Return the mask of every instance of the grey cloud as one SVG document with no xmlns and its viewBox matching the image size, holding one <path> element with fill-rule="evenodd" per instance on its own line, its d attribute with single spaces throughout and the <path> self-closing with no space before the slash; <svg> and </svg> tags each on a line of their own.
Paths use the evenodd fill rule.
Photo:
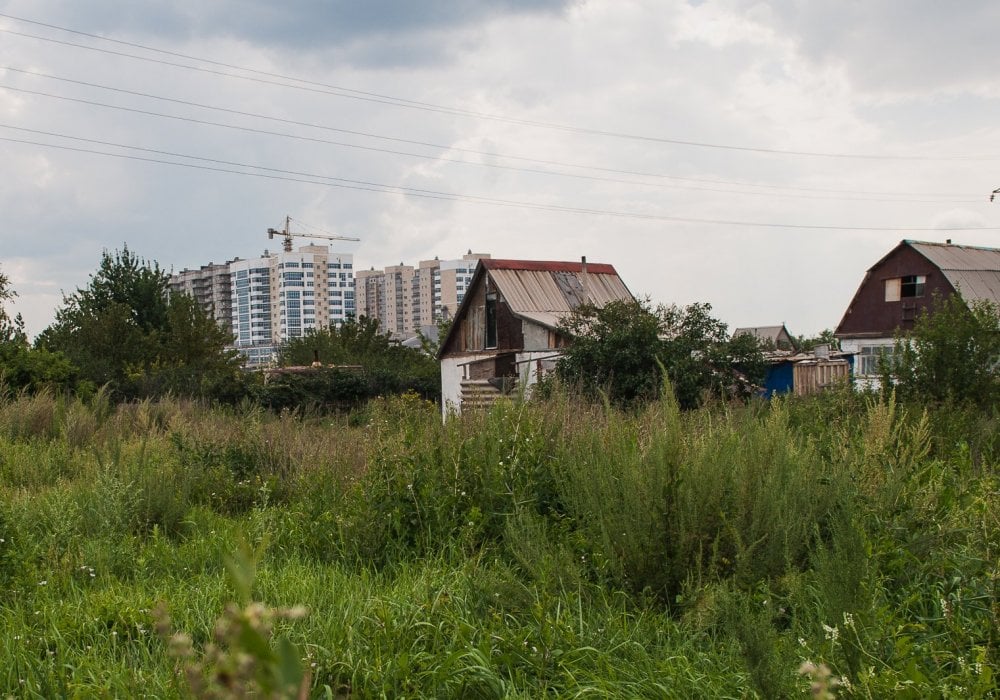
<svg viewBox="0 0 1000 700">
<path fill-rule="evenodd" d="M 205 40 L 234 38 L 281 50 L 334 52 L 345 61 L 362 65 L 394 65 L 436 62 L 449 53 L 449 34 L 497 16 L 527 14 L 559 14 L 576 0 L 323 0 L 291 0 L 282 4 L 269 0 L 233 0 L 156 2 L 152 1 L 123 3 L 117 0 L 94 0 L 85 4 L 67 0 L 10 0 L 0 3 L 3 12 L 94 33 L 110 35 L 154 36 L 159 40 Z"/>
</svg>

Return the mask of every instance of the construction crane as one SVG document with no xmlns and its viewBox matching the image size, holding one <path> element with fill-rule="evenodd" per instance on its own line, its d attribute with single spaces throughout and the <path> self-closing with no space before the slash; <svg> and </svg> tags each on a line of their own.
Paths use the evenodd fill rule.
<svg viewBox="0 0 1000 700">
<path fill-rule="evenodd" d="M 318 238 L 322 239 L 352 241 L 356 242 L 361 240 L 359 238 L 330 234 L 306 233 L 295 233 L 291 232 L 291 217 L 286 215 L 284 229 L 279 231 L 273 228 L 267 228 L 268 238 L 272 239 L 276 236 L 283 236 L 282 244 L 284 252 L 292 252 L 293 246 L 292 241 L 293 237 L 308 238 Z"/>
</svg>

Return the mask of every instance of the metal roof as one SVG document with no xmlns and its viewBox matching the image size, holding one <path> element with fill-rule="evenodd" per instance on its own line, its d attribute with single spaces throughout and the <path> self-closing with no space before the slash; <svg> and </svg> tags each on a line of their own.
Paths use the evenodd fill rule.
<svg viewBox="0 0 1000 700">
<path fill-rule="evenodd" d="M 774 342 L 778 341 L 783 330 L 790 338 L 790 334 L 784 324 L 780 325 L 736 328 L 733 333 L 733 338 L 745 334 L 752 335 L 763 340 L 770 340 Z"/>
<path fill-rule="evenodd" d="M 488 266 L 490 276 L 513 313 L 546 326 L 555 327 L 561 318 L 583 303 L 591 303 L 600 307 L 611 301 L 634 299 L 612 266 L 574 263 L 559 263 L 537 268 Z"/>
<path fill-rule="evenodd" d="M 520 260 L 482 258 L 478 262 L 469 288 L 455 315 L 455 321 L 440 346 L 438 356 L 442 357 L 460 327 L 459 321 L 464 317 L 473 297 L 472 291 L 488 275 L 515 316 L 546 328 L 557 330 L 560 323 L 571 311 L 583 303 L 591 303 L 599 307 L 616 300 L 635 300 L 611 264 L 579 262 Z"/>
<path fill-rule="evenodd" d="M 968 302 L 983 299 L 1000 303 L 1000 249 L 914 241 L 905 242 L 939 268 L 948 280 Z"/>
</svg>

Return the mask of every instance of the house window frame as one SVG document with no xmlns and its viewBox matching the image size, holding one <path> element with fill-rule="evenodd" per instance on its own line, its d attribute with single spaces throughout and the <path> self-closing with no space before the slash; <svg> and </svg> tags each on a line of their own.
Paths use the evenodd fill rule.
<svg viewBox="0 0 1000 700">
<path fill-rule="evenodd" d="M 895 348 L 894 344 L 884 344 L 878 344 L 864 345 L 858 348 L 858 352 L 855 373 L 858 377 L 877 377 L 881 375 L 881 362 L 883 358 L 889 363 L 890 369 L 892 365 Z"/>
<path fill-rule="evenodd" d="M 924 296 L 926 289 L 927 279 L 927 275 L 910 275 L 900 278 L 900 297 L 903 299 L 919 298 Z"/>
</svg>

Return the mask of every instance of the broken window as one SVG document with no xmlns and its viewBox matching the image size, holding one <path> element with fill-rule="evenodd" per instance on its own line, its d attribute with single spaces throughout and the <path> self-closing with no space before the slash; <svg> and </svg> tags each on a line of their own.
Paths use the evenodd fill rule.
<svg viewBox="0 0 1000 700">
<path fill-rule="evenodd" d="M 900 293 L 902 298 L 906 298 L 923 297 L 926 283 L 926 275 L 914 275 L 901 278 Z"/>
</svg>

